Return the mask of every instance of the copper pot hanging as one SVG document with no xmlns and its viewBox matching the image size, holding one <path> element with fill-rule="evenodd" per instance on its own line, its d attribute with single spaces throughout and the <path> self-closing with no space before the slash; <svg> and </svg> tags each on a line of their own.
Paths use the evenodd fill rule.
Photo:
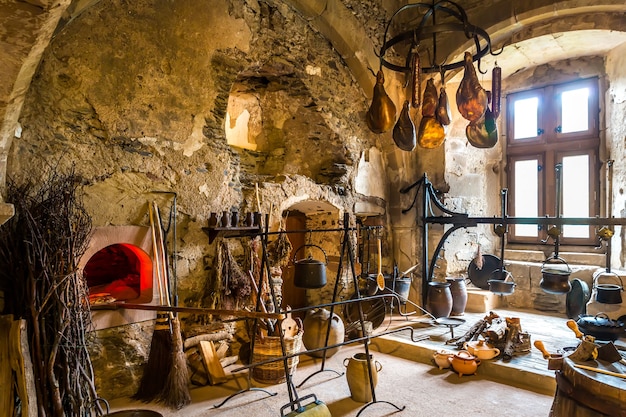
<svg viewBox="0 0 626 417">
<path fill-rule="evenodd" d="M 565 294 L 570 292 L 571 288 L 571 284 L 569 281 L 571 270 L 566 261 L 556 255 L 544 261 L 541 271 L 542 273 L 542 278 L 540 282 L 540 286 L 545 292 L 553 294 Z"/>
</svg>

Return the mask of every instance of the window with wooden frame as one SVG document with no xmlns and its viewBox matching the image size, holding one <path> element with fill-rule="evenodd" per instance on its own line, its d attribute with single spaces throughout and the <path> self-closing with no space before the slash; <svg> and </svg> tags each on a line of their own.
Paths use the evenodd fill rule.
<svg viewBox="0 0 626 417">
<path fill-rule="evenodd" d="M 599 114 L 598 77 L 586 79 L 513 93 L 507 96 L 507 140 L 506 149 L 509 197 L 508 214 L 515 217 L 556 217 L 557 195 L 561 196 L 559 217 L 578 218 L 594 217 L 599 214 L 599 148 L 600 144 L 598 122 Z M 575 245 L 595 245 L 597 241 L 593 227 L 585 225 L 564 225 L 561 230 L 560 243 Z M 513 225 L 509 228 L 508 241 L 512 243 L 539 243 L 547 239 L 546 226 L 536 225 Z M 557 165 L 560 172 L 561 193 L 557 189 Z"/>
</svg>

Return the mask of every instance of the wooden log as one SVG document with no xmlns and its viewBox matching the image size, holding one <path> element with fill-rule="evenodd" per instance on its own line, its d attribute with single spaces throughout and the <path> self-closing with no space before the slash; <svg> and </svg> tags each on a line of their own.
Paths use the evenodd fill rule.
<svg viewBox="0 0 626 417">
<path fill-rule="evenodd" d="M 517 339 L 518 335 L 521 330 L 521 324 L 519 318 L 507 318 L 506 320 L 508 329 L 507 334 L 505 339 L 505 343 L 503 351 L 503 360 L 510 360 L 514 354 L 515 348 L 515 343 Z"/>
<path fill-rule="evenodd" d="M 229 344 L 224 341 L 220 341 L 218 346 L 216 350 L 217 355 L 220 360 L 226 357 L 226 355 L 229 349 Z"/>
<path fill-rule="evenodd" d="M 192 347 L 196 346 L 202 341 L 210 341 L 212 342 L 229 339 L 231 338 L 231 333 L 225 330 L 218 332 L 198 335 L 190 338 L 187 338 L 184 342 L 184 349 L 186 350 Z"/>
<path fill-rule="evenodd" d="M 223 383 L 227 381 L 226 375 L 217 355 L 212 341 L 200 341 L 199 346 L 199 352 L 203 359 L 211 385 L 215 385 Z"/>
<path fill-rule="evenodd" d="M 14 416 L 14 397 L 12 371 L 11 367 L 6 365 L 10 363 L 10 331 L 13 320 L 13 315 L 4 315 L 0 317 L 0 363 L 4 365 L 0 367 L 0 415 L 5 416 Z"/>
<path fill-rule="evenodd" d="M 458 338 L 455 342 L 457 348 L 462 349 L 466 343 L 472 340 L 474 336 L 480 333 L 486 324 L 485 320 L 481 319 L 474 324 L 465 334 Z"/>
<path fill-rule="evenodd" d="M 224 368 L 235 363 L 239 360 L 239 356 L 237 355 L 233 355 L 235 356 L 230 356 L 220 359 L 220 363 L 222 366 Z"/>
<path fill-rule="evenodd" d="M 33 366 L 30 353 L 26 320 L 13 320 L 10 333 L 10 345 L 11 367 L 15 374 L 18 395 L 20 399 L 22 412 L 20 417 L 37 417 L 38 413 L 36 387 Z"/>
<path fill-rule="evenodd" d="M 505 319 L 501 317 L 494 318 L 483 332 L 484 337 L 492 343 L 497 343 L 502 340 L 506 337 L 507 328 L 507 324 Z"/>
</svg>

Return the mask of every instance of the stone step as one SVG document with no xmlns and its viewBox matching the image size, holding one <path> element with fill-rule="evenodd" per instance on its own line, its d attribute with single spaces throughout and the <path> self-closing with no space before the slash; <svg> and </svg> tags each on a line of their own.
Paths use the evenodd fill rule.
<svg viewBox="0 0 626 417">
<path fill-rule="evenodd" d="M 467 304 L 465 310 L 466 312 L 477 313 L 485 313 L 500 307 L 501 305 L 501 296 L 488 291 L 477 288 L 473 288 L 467 287 Z"/>
</svg>

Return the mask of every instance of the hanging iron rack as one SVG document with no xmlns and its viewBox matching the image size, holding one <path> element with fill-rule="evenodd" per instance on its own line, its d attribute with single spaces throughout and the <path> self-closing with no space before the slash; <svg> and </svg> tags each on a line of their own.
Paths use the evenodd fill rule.
<svg viewBox="0 0 626 417">
<path fill-rule="evenodd" d="M 421 178 L 412 184 L 400 189 L 400 194 L 405 194 L 417 187 L 411 206 L 401 211 L 405 213 L 412 209 L 420 196 L 422 197 L 421 204 L 422 256 L 422 303 L 426 304 L 428 282 L 432 281 L 436 262 L 447 239 L 453 232 L 461 228 L 467 228 L 476 227 L 480 224 L 487 224 L 507 226 L 513 224 L 526 224 L 533 225 L 554 226 L 561 229 L 563 225 L 611 226 L 616 225 L 626 225 L 626 218 L 604 217 L 567 218 L 559 216 L 553 217 L 549 216 L 543 217 L 510 217 L 506 215 L 504 209 L 502 217 L 471 217 L 465 213 L 460 213 L 447 209 L 439 199 L 439 193 L 428 179 L 425 173 Z M 430 259 L 429 255 L 429 225 L 451 225 L 442 235 Z M 437 209 L 440 214 L 436 215 L 433 206 Z"/>
<path fill-rule="evenodd" d="M 409 73 L 411 69 L 411 55 L 420 53 L 420 49 L 428 49 L 429 61 L 421 59 L 422 64 L 420 69 L 424 73 L 442 73 L 449 70 L 460 68 L 464 65 L 463 60 L 447 63 L 447 56 L 442 62 L 438 62 L 437 54 L 439 49 L 437 43 L 445 41 L 456 34 L 462 34 L 462 41 L 473 41 L 475 48 L 472 59 L 479 62 L 480 71 L 480 59 L 489 53 L 496 55 L 502 52 L 496 53 L 492 52 L 490 35 L 483 29 L 470 23 L 466 11 L 457 3 L 445 0 L 433 0 L 432 3 L 417 3 L 407 4 L 397 9 L 387 23 L 384 34 L 382 46 L 378 54 L 381 66 L 385 67 L 397 72 Z M 404 66 L 391 62 L 384 56 L 393 47 L 396 54 L 406 51 L 406 56 Z M 413 22 L 418 22 L 413 28 L 404 31 L 387 40 L 390 28 L 406 26 Z"/>
<path fill-rule="evenodd" d="M 293 313 L 316 308 L 329 307 L 331 317 L 336 306 L 352 303 L 356 303 L 358 307 L 361 330 L 363 336 L 336 344 L 328 346 L 331 322 L 328 323 L 324 347 L 287 354 L 284 338 L 282 332 L 278 331 L 282 352 L 282 356 L 253 363 L 236 368 L 231 371 L 236 372 L 270 363 L 282 361 L 285 371 L 286 383 L 290 401 L 284 408 L 292 407 L 292 411 L 305 397 L 299 397 L 296 388 L 300 387 L 312 376 L 325 371 L 333 371 L 339 376 L 344 375 L 334 370 L 325 369 L 326 351 L 338 347 L 362 341 L 366 355 L 372 401 L 364 405 L 358 412 L 357 416 L 368 407 L 377 403 L 385 403 L 391 405 L 398 411 L 404 410 L 405 406 L 399 407 L 392 402 L 378 400 L 376 396 L 371 363 L 372 359 L 369 353 L 369 343 L 371 339 L 404 331 L 410 332 L 410 337 L 413 342 L 421 341 L 428 336 L 415 336 L 413 327 L 405 326 L 378 333 L 374 335 L 366 333 L 365 320 L 362 306 L 362 302 L 374 299 L 389 298 L 394 299 L 399 305 L 400 299 L 397 294 L 382 294 L 370 296 L 361 296 L 359 289 L 355 268 L 354 255 L 350 239 L 350 233 L 360 229 L 350 226 L 350 217 L 348 213 L 344 213 L 343 228 L 295 230 L 270 232 L 268 228 L 270 215 L 266 215 L 264 229 L 260 227 L 202 228 L 209 237 L 211 243 L 219 234 L 226 238 L 261 237 L 262 246 L 261 270 L 265 272 L 261 274 L 258 288 L 262 288 L 264 277 L 270 278 L 270 267 L 267 254 L 268 236 L 286 233 L 342 232 L 343 234 L 340 259 L 331 303 L 288 310 Z M 305 379 L 301 384 L 296 387 L 288 370 L 288 360 L 301 355 L 319 351 L 324 351 L 321 368 Z M 343 259 L 347 257 L 349 272 L 358 298 L 354 299 L 337 301 L 340 279 L 343 272 Z M 250 372 L 248 372 L 246 388 L 232 394 L 213 408 L 219 408 L 234 397 L 249 391 L 262 391 L 271 396 L 277 395 L 261 388 L 253 387 L 250 381 Z M 254 319 L 253 334 L 251 342 L 251 353 L 254 349 L 254 341 L 259 319 Z M 262 292 L 258 291 L 256 302 L 256 311 L 260 310 Z M 273 286 L 270 285 L 270 294 L 276 306 L 277 301 Z M 409 315 L 413 313 L 400 313 L 400 315 Z M 275 325 L 280 329 L 280 322 Z"/>
</svg>

